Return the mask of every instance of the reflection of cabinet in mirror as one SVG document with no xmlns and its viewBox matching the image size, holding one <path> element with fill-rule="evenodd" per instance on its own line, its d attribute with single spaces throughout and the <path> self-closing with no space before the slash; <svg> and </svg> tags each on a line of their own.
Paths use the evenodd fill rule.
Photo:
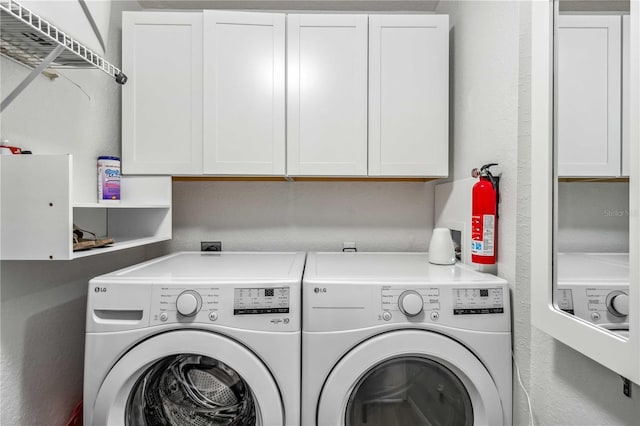
<svg viewBox="0 0 640 426">
<path fill-rule="evenodd" d="M 628 74 L 623 64 L 623 51 L 629 52 L 629 16 L 561 15 L 558 24 L 557 104 L 558 176 L 628 176 L 628 160 L 625 155 L 629 151 L 621 147 L 627 145 L 628 131 L 623 130 L 628 126 Z"/>
</svg>

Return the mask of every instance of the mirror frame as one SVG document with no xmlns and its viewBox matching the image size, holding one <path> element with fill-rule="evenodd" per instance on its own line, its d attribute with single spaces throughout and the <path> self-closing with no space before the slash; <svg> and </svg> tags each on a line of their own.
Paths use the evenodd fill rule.
<svg viewBox="0 0 640 426">
<path fill-rule="evenodd" d="M 627 339 L 575 317 L 556 308 L 553 303 L 553 236 L 554 222 L 553 199 L 554 177 L 553 144 L 554 126 L 553 69 L 554 0 L 533 0 L 531 14 L 532 57 L 531 78 L 531 170 L 536 172 L 531 177 L 531 218 L 531 321 L 533 325 L 558 340 L 635 383 L 640 384 L 640 184 L 640 126 L 638 118 L 630 120 L 630 180 L 629 229 L 630 235 L 629 250 L 630 272 L 629 294 L 630 298 L 629 335 Z M 630 40 L 630 117 L 640 117 L 640 0 L 630 0 L 631 29 Z"/>
</svg>

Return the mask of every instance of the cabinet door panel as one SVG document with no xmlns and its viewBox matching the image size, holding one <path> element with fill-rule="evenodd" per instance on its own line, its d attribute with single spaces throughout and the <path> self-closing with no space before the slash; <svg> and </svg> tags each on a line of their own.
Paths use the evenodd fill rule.
<svg viewBox="0 0 640 426">
<path fill-rule="evenodd" d="M 626 15 L 622 17 L 622 49 L 623 54 L 622 65 L 622 176 L 629 176 L 629 155 L 630 123 L 630 107 L 629 103 L 630 93 L 630 83 L 629 79 L 630 69 L 630 16 Z"/>
<path fill-rule="evenodd" d="M 621 21 L 619 16 L 562 16 L 559 23 L 557 97 L 558 110 L 557 127 L 558 149 L 558 175 L 563 176 L 618 176 L 620 172 L 620 155 L 621 51 Z"/>
<path fill-rule="evenodd" d="M 449 60 L 448 37 L 448 15 L 421 16 L 371 15 L 369 24 L 369 174 L 392 176 L 448 176 L 448 64 Z"/>
<path fill-rule="evenodd" d="M 230 174 L 283 175 L 285 171 L 285 106 L 284 102 L 285 22 L 284 14 L 204 11 L 204 142 L 203 149 L 205 174 Z"/>
<path fill-rule="evenodd" d="M 198 13 L 184 13 L 136 12 L 123 14 L 123 68 L 129 76 L 129 82 L 122 87 L 122 161 L 123 173 L 134 174 L 201 174 L 202 108 L 202 15 Z"/>
<path fill-rule="evenodd" d="M 288 100 L 287 104 L 288 126 L 287 168 L 290 175 L 328 175 L 361 176 L 367 174 L 367 15 L 288 15 Z"/>
</svg>

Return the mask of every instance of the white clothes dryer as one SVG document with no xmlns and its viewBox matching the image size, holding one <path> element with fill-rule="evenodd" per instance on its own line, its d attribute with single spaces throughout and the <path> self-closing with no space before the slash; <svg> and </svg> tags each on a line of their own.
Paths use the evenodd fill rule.
<svg viewBox="0 0 640 426">
<path fill-rule="evenodd" d="M 557 282 L 554 302 L 559 309 L 576 316 L 592 324 L 600 326 L 628 338 L 629 322 L 629 253 L 594 253 L 568 252 L 557 254 Z"/>
<path fill-rule="evenodd" d="M 254 253 L 226 252 L 218 253 L 184 252 L 170 255 L 92 279 L 89 286 L 87 313 L 84 389 L 84 424 L 100 426 L 211 425 L 298 425 L 300 421 L 300 396 L 301 282 L 306 253 Z"/>
<path fill-rule="evenodd" d="M 336 426 L 503 425 L 512 424 L 512 380 L 509 288 L 507 281 L 460 264 L 444 266 L 429 264 L 427 253 L 308 253 L 303 282 L 302 393 L 302 425 Z"/>
</svg>

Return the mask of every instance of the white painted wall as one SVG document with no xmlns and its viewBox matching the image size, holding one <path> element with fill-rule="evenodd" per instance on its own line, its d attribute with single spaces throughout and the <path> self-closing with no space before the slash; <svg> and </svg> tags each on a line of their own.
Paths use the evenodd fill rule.
<svg viewBox="0 0 640 426">
<path fill-rule="evenodd" d="M 0 360 L 1 387 L 0 392 L 1 409 L 0 424 L 9 426 L 41 426 L 64 425 L 82 394 L 86 287 L 89 279 L 97 275 L 137 263 L 158 254 L 156 247 L 145 247 L 71 261 L 39 262 L 2 261 L 0 265 L 0 335 L 1 339 Z M 38 153 L 70 153 L 74 154 L 75 200 L 96 202 L 96 157 L 101 154 L 120 154 L 120 87 L 105 74 L 95 70 L 59 71 L 64 76 L 52 81 L 41 75 L 3 112 L 0 121 L 0 134 L 15 144 Z M 137 8 L 137 3 L 113 2 L 109 47 L 105 57 L 116 64 L 120 64 L 120 13 L 123 8 Z M 3 57 L 0 61 L 1 73 L 0 90 L 2 98 L 28 74 L 29 70 Z M 20 176 L 15 176 L 15 184 L 20 186 Z M 58 7 L 65 7 L 66 2 L 59 2 Z"/>
<path fill-rule="evenodd" d="M 174 196 L 173 241 L 166 243 L 168 250 L 199 250 L 200 241 L 222 241 L 224 250 L 297 250 L 340 251 L 344 242 L 355 242 L 359 251 L 427 251 L 433 225 L 433 183 L 417 182 L 174 182 L 173 191 Z"/>
</svg>

